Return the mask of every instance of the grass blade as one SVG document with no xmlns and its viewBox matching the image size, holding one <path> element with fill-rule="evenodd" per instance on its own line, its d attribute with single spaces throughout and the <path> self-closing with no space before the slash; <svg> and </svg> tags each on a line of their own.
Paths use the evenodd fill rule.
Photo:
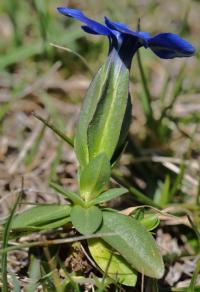
<svg viewBox="0 0 200 292">
<path fill-rule="evenodd" d="M 63 140 L 69 144 L 69 145 L 73 147 L 74 145 L 73 139 L 72 139 L 67 136 L 60 130 L 52 124 L 50 123 L 46 120 L 40 116 L 35 113 L 33 113 L 34 117 L 35 117 L 39 120 L 49 128 L 55 133 Z"/>
<path fill-rule="evenodd" d="M 39 283 L 38 283 L 41 276 L 40 273 L 40 259 L 38 259 L 32 255 L 30 261 L 30 265 L 29 272 L 30 282 L 27 288 L 26 289 L 27 292 L 32 292 L 36 291 L 37 286 L 38 288 Z"/>
<path fill-rule="evenodd" d="M 141 203 L 149 205 L 157 208 L 160 209 L 161 207 L 155 202 L 150 198 L 145 195 L 140 191 L 136 189 L 136 188 L 132 186 L 132 187 L 129 188 L 129 192 L 134 195 L 135 198 Z"/>
<path fill-rule="evenodd" d="M 58 49 L 66 51 L 74 55 L 79 58 L 84 65 L 88 70 L 91 75 L 93 76 L 94 73 L 88 64 L 87 60 L 81 55 L 75 51 L 70 49 L 70 48 L 65 47 L 52 43 L 50 43 L 50 45 Z"/>
<path fill-rule="evenodd" d="M 9 217 L 5 225 L 3 235 L 3 240 L 2 249 L 6 249 L 8 245 L 9 235 L 10 229 L 15 212 L 20 200 L 23 193 L 23 178 L 22 180 L 22 190 L 18 196 L 14 205 L 12 209 Z M 10 291 L 8 289 L 7 268 L 7 252 L 6 252 L 2 254 L 2 284 L 3 282 L 2 292 L 6 292 Z"/>
<path fill-rule="evenodd" d="M 137 52 L 137 59 L 140 73 L 142 85 L 144 90 L 144 95 L 141 95 L 142 99 L 142 103 L 144 112 L 146 117 L 146 119 L 148 126 L 152 125 L 152 123 L 154 120 L 153 116 L 153 112 L 151 104 L 151 96 L 147 83 L 147 81 L 143 67 L 139 50 Z"/>
<path fill-rule="evenodd" d="M 190 284 L 188 289 L 187 292 L 191 292 L 195 291 L 195 284 L 200 271 L 200 258 L 199 258 L 196 264 L 195 270 L 194 270 Z"/>
<path fill-rule="evenodd" d="M 15 275 L 14 273 L 10 273 L 12 279 L 12 283 L 14 287 L 13 290 L 13 292 L 21 292 L 20 282 L 19 281 Z"/>
</svg>

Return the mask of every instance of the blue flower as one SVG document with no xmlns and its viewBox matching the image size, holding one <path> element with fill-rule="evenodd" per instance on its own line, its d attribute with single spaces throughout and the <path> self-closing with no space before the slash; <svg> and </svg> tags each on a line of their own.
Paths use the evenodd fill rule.
<svg viewBox="0 0 200 292">
<path fill-rule="evenodd" d="M 134 54 L 140 47 L 149 48 L 160 58 L 169 59 L 177 57 L 187 57 L 192 56 L 195 52 L 194 47 L 188 42 L 175 34 L 169 33 L 162 33 L 152 37 L 149 33 L 140 31 L 134 32 L 126 25 L 122 23 L 112 21 L 105 17 L 105 23 L 102 24 L 85 16 L 80 10 L 63 7 L 59 7 L 58 11 L 62 14 L 78 20 L 83 23 L 82 29 L 87 33 L 106 36 L 109 41 L 109 53 L 107 58 L 96 74 L 92 81 L 85 97 L 75 137 L 75 152 L 80 164 L 81 170 L 93 159 L 102 153 L 106 154 L 111 163 L 115 162 L 124 148 L 129 126 L 131 122 L 131 100 L 129 92 L 129 71 Z"/>
<path fill-rule="evenodd" d="M 109 52 L 116 51 L 125 65 L 130 69 L 131 62 L 134 54 L 140 47 L 149 48 L 159 57 L 165 59 L 171 59 L 177 57 L 189 57 L 195 54 L 195 48 L 187 41 L 183 39 L 177 35 L 172 33 L 161 33 L 151 37 L 149 33 L 137 31 L 137 32 L 132 31 L 128 26 L 122 23 L 110 21 L 109 19 L 105 17 L 105 25 L 104 25 L 93 20 L 84 15 L 84 13 L 79 10 L 65 7 L 59 7 L 58 11 L 63 14 L 76 19 L 80 21 L 84 24 L 81 28 L 86 32 L 92 34 L 100 35 L 104 35 L 108 37 L 110 45 Z"/>
</svg>

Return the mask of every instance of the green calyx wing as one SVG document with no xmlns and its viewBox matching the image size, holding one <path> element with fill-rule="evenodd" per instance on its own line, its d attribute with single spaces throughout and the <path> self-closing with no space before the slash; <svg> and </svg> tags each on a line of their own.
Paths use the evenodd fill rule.
<svg viewBox="0 0 200 292">
<path fill-rule="evenodd" d="M 131 105 L 128 91 L 129 81 L 129 71 L 119 57 L 116 60 L 108 57 L 107 61 L 99 70 L 91 83 L 83 103 L 83 106 L 81 112 L 77 132 L 75 138 L 75 151 L 81 167 L 84 168 L 89 162 L 91 160 L 104 151 L 109 160 L 111 160 L 117 148 L 121 149 L 130 123 L 131 115 Z"/>
</svg>

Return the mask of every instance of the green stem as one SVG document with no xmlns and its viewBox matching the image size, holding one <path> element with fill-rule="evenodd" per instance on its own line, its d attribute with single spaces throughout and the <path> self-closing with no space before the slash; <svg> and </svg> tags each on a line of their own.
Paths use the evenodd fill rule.
<svg viewBox="0 0 200 292">
<path fill-rule="evenodd" d="M 147 83 L 147 81 L 143 67 L 139 50 L 138 49 L 136 56 L 137 54 L 137 59 L 140 73 L 141 77 L 141 79 L 144 91 L 144 95 L 141 95 L 142 99 L 142 103 L 144 112 L 146 116 L 148 126 L 151 126 L 154 121 L 153 112 L 151 104 L 151 96 Z"/>
</svg>

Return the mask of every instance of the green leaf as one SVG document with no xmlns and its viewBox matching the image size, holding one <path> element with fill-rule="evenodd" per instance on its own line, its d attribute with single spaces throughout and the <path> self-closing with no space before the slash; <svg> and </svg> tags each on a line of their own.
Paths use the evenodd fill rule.
<svg viewBox="0 0 200 292">
<path fill-rule="evenodd" d="M 79 122 L 76 135 L 75 137 L 74 146 L 75 152 L 79 161 L 80 165 L 84 167 L 88 164 L 89 160 L 88 141 L 88 128 L 91 121 L 96 110 L 97 105 L 101 98 L 107 83 L 105 82 L 107 81 L 108 69 L 104 64 L 98 71 L 95 76 L 91 83 L 84 100 L 81 111 L 80 116 Z"/>
<path fill-rule="evenodd" d="M 116 282 L 121 284 L 134 287 L 136 283 L 137 279 L 137 272 L 132 268 L 130 266 L 125 260 L 123 257 L 113 252 L 109 245 L 104 242 L 103 240 L 99 239 L 90 239 L 89 238 L 88 243 L 89 250 L 91 254 L 95 261 L 104 273 L 111 278 Z"/>
<path fill-rule="evenodd" d="M 111 169 L 109 161 L 105 153 L 101 153 L 89 162 L 89 163 L 80 173 L 80 190 L 81 196 L 85 201 L 89 201 L 93 199 L 99 195 L 105 188 L 109 180 L 111 173 Z"/>
<path fill-rule="evenodd" d="M 62 219 L 63 219 L 69 216 L 71 209 L 71 207 L 67 205 L 57 205 L 53 204 L 51 205 L 44 205 L 31 208 L 17 215 L 14 219 L 11 226 L 12 229 L 22 229 L 26 227 L 32 226 L 35 227 L 40 226 L 51 223 L 57 220 Z"/>
<path fill-rule="evenodd" d="M 170 291 L 177 292 L 199 292 L 200 290 L 200 285 L 196 285 L 198 286 L 195 286 L 193 290 L 190 290 L 190 287 L 186 287 L 176 288 L 172 288 L 172 290 Z"/>
<path fill-rule="evenodd" d="M 53 221 L 53 222 L 46 224 L 38 226 L 28 226 L 16 228 L 14 230 L 17 232 L 32 232 L 36 231 L 49 230 L 58 228 L 70 222 L 71 220 L 71 219 L 68 215 L 68 217 Z"/>
<path fill-rule="evenodd" d="M 113 62 L 108 59 L 109 72 L 101 99 L 97 106 L 96 111 L 89 125 L 88 132 L 88 141 L 89 155 L 90 159 L 94 157 L 103 151 L 107 154 L 108 158 L 111 159 L 114 153 L 119 141 L 121 131 L 123 131 L 122 126 L 124 119 L 126 111 L 128 99 L 129 70 L 125 66 L 119 59 L 113 61 Z"/>
<path fill-rule="evenodd" d="M 50 182 L 50 186 L 56 191 L 68 199 L 72 202 L 77 205 L 84 205 L 84 202 L 80 196 L 75 193 L 72 192 L 68 190 L 53 182 Z"/>
<path fill-rule="evenodd" d="M 147 230 L 150 231 L 154 230 L 160 223 L 160 221 L 158 217 L 154 214 L 145 214 L 144 218 L 138 221 L 140 222 L 140 223 L 144 225 Z"/>
<path fill-rule="evenodd" d="M 29 266 L 29 273 L 30 283 L 27 285 L 26 290 L 26 291 L 31 292 L 37 291 L 37 287 L 40 285 L 39 281 L 41 277 L 41 260 L 33 255 L 32 254 L 29 260 L 30 261 Z"/>
<path fill-rule="evenodd" d="M 111 236 L 107 236 L 103 237 L 103 240 L 110 245 L 120 253 L 127 261 L 130 265 L 141 273 L 150 277 L 157 278 L 162 278 L 164 271 L 164 266 L 162 258 L 154 240 L 152 236 L 141 223 L 133 218 L 114 212 L 104 211 L 103 214 L 103 223 L 99 231 L 100 232 L 113 232 L 117 235 Z"/>
<path fill-rule="evenodd" d="M 89 202 L 91 205 L 95 205 L 106 202 L 106 201 L 110 201 L 111 199 L 116 198 L 122 195 L 123 194 L 128 192 L 129 191 L 125 188 L 115 188 L 111 189 L 103 193 L 99 196 L 93 200 Z"/>
<path fill-rule="evenodd" d="M 72 223 L 77 230 L 82 234 L 86 235 L 94 233 L 99 227 L 102 221 L 102 213 L 100 209 L 98 207 L 94 206 L 88 208 L 84 208 L 80 206 L 73 206 L 70 214 Z"/>
<path fill-rule="evenodd" d="M 168 204 L 170 203 L 171 191 L 171 186 L 170 177 L 171 176 L 167 175 L 166 176 L 164 183 L 162 182 L 158 182 L 158 186 L 155 193 L 153 197 L 154 202 L 162 207 L 164 207 Z"/>
</svg>

